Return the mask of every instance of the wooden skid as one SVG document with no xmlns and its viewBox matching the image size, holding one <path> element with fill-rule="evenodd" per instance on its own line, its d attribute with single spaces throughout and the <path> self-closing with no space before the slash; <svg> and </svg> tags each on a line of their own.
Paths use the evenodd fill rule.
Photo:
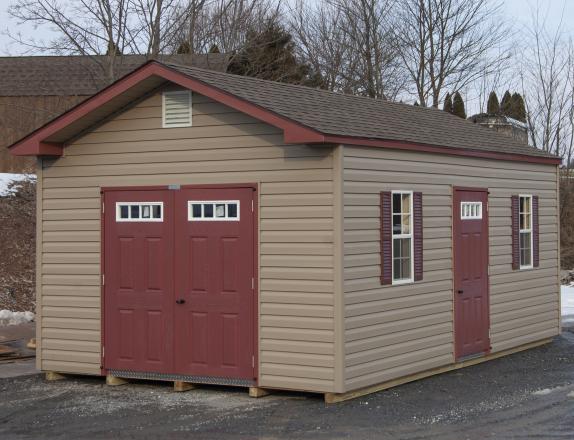
<svg viewBox="0 0 574 440">
<path fill-rule="evenodd" d="M 400 385 L 435 375 L 478 364 L 487 361 L 495 359 L 526 350 L 550 343 L 553 338 L 548 338 L 543 340 L 523 345 L 510 349 L 478 358 L 471 359 L 463 362 L 459 362 L 442 367 L 436 368 L 378 384 L 345 393 L 324 393 L 324 399 L 327 404 L 337 403 L 374 393 Z"/>
<path fill-rule="evenodd" d="M 51 371 L 46 371 L 45 376 L 45 380 L 48 381 L 56 381 L 65 379 L 65 376 L 57 372 Z"/>
<path fill-rule="evenodd" d="M 197 388 L 197 385 L 188 382 L 178 381 L 174 381 L 174 391 L 177 392 L 183 392 L 195 389 Z"/>
<path fill-rule="evenodd" d="M 249 396 L 254 398 L 258 398 L 266 396 L 272 393 L 271 392 L 271 391 L 267 389 L 256 387 L 250 387 L 249 390 Z"/>
<path fill-rule="evenodd" d="M 116 377 L 111 375 L 107 375 L 106 378 L 106 384 L 110 386 L 118 386 L 123 385 L 128 383 L 128 380 L 121 378 Z"/>
</svg>

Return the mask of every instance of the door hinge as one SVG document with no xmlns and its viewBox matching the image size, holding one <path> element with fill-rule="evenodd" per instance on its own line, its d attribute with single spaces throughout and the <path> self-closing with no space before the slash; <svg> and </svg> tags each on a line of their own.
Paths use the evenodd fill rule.
<svg viewBox="0 0 574 440">
<path fill-rule="evenodd" d="M 102 213 L 106 212 L 105 211 L 105 205 L 106 204 L 102 203 Z"/>
<path fill-rule="evenodd" d="M 252 356 L 252 368 L 256 367 L 255 366 L 255 358 L 253 354 Z"/>
<path fill-rule="evenodd" d="M 105 346 L 102 346 L 102 357 L 105 357 Z"/>
<path fill-rule="evenodd" d="M 253 199 L 251 204 L 252 212 L 254 212 L 254 203 Z"/>
<path fill-rule="evenodd" d="M 106 275 L 102 274 L 102 285 L 105 285 L 105 276 Z"/>
<path fill-rule="evenodd" d="M 254 279 L 252 276 L 251 281 L 251 287 L 253 291 L 254 289 Z"/>
</svg>

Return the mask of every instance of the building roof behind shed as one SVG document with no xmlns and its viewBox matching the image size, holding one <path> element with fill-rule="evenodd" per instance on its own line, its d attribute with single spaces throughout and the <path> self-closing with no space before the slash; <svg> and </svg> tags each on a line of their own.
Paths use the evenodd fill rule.
<svg viewBox="0 0 574 440">
<path fill-rule="evenodd" d="M 0 57 L 0 96 L 85 96 L 92 95 L 102 89 L 109 84 L 102 66 L 105 56 L 24 56 L 22 57 Z M 212 53 L 214 54 L 192 54 L 162 55 L 159 59 L 183 65 L 193 66 L 221 71 L 225 71 L 227 66 L 228 58 L 227 54 Z M 115 78 L 120 78 L 147 62 L 148 58 L 143 55 L 123 55 L 117 57 L 114 64 Z"/>
</svg>

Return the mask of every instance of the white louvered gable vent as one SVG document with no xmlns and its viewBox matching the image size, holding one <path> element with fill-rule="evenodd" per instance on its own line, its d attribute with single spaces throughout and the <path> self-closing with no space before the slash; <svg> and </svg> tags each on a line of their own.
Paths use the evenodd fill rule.
<svg viewBox="0 0 574 440">
<path fill-rule="evenodd" d="M 188 90 L 184 91 L 171 91 L 163 93 L 163 128 L 182 127 L 187 127 L 192 125 L 192 98 L 191 91 Z"/>
</svg>

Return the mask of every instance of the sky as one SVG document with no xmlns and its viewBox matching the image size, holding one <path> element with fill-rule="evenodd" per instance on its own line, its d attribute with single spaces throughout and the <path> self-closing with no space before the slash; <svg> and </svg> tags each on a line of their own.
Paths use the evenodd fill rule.
<svg viewBox="0 0 574 440">
<path fill-rule="evenodd" d="M 531 8 L 537 4 L 540 4 L 540 10 L 547 13 L 547 23 L 551 29 L 559 26 L 561 21 L 565 31 L 574 35 L 574 0 L 502 0 L 503 13 L 511 22 L 517 31 L 530 21 L 531 13 Z M 33 34 L 36 39 L 49 39 L 52 34 L 49 28 L 41 28 L 35 29 L 29 25 L 25 26 L 19 24 L 8 16 L 6 11 L 8 7 L 15 0 L 0 0 L 0 56 L 9 56 L 22 55 L 26 53 L 26 47 L 18 45 L 11 41 L 5 32 L 8 28 L 12 33 L 21 32 L 24 36 Z M 69 0 L 61 0 L 63 3 Z M 308 0 L 311 1 L 322 1 L 320 0 Z"/>
</svg>

